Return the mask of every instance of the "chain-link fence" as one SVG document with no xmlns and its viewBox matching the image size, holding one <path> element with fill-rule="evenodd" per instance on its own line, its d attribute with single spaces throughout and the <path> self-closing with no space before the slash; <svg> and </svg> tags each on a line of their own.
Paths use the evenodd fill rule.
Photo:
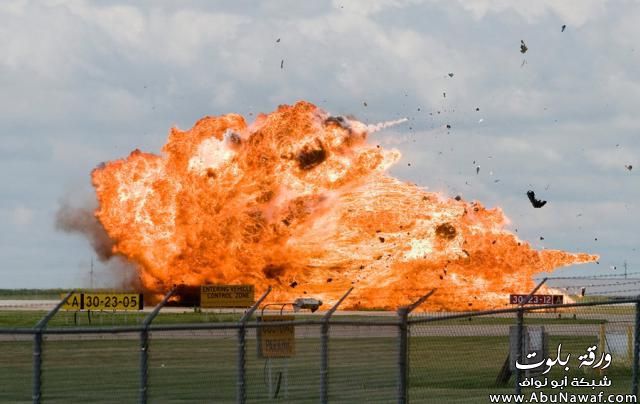
<svg viewBox="0 0 640 404">
<path fill-rule="evenodd" d="M 32 328 L 0 328 L 0 402 L 104 402 L 323 403 L 393 403 L 492 402 L 492 396 L 503 394 L 532 394 L 577 393 L 637 394 L 638 366 L 638 299 L 574 304 L 515 307 L 501 310 L 461 313 L 411 313 L 421 302 L 400 310 L 398 315 L 377 316 L 364 313 L 354 316 L 282 316 L 276 321 L 249 311 L 239 321 L 190 324 L 152 324 L 161 306 L 133 324 L 105 326 L 96 321 L 90 326 L 45 326 L 52 314 Z"/>
<path fill-rule="evenodd" d="M 501 310 L 463 313 L 420 313 L 410 318 L 410 402 L 456 402 L 473 403 L 502 402 L 601 402 L 598 394 L 611 402 L 636 402 L 638 387 L 638 307 L 636 299 L 572 304 L 518 307 Z M 525 401 L 515 401 L 515 395 L 521 395 Z"/>
</svg>

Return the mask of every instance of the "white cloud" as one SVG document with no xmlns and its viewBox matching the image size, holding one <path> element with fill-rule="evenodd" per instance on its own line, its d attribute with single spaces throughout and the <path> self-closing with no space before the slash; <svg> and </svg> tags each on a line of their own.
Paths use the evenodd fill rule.
<svg viewBox="0 0 640 404">
<path fill-rule="evenodd" d="M 29 226 L 33 222 L 35 214 L 34 211 L 24 206 L 17 206 L 12 210 L 11 215 L 11 219 L 14 225 L 19 228 L 25 228 Z"/>
<path fill-rule="evenodd" d="M 561 1 L 553 0 L 540 0 L 536 1 L 522 0 L 476 0 L 472 1 L 458 0 L 458 3 L 466 10 L 473 14 L 475 18 L 480 19 L 491 13 L 498 13 L 515 12 L 528 22 L 533 23 L 549 14 L 554 14 L 565 23 L 574 26 L 581 26 L 591 19 L 597 18 L 601 14 L 605 7 L 605 1 L 599 0 L 565 0 Z"/>
<path fill-rule="evenodd" d="M 407 123 L 372 137 L 402 150 L 405 158 L 392 170 L 403 178 L 433 189 L 503 207 L 520 231 L 563 233 L 570 244 L 603 227 L 631 236 L 638 223 L 626 204 L 640 198 L 640 183 L 635 169 L 640 169 L 637 102 L 640 96 L 640 81 L 636 73 L 640 52 L 635 42 L 640 32 L 640 6 L 632 2 L 579 1 L 477 0 L 471 1 L 407 0 L 259 3 L 252 7 L 213 2 L 39 1 L 0 1 L 0 137 L 0 170 L 9 207 L 3 213 L 10 223 L 42 227 L 43 245 L 58 247 L 68 241 L 50 230 L 50 218 L 38 213 L 54 206 L 68 183 L 88 182 L 89 169 L 105 158 L 124 157 L 132 148 L 153 145 L 158 152 L 170 126 L 190 127 L 200 116 L 232 112 L 268 112 L 280 104 L 307 98 L 337 114 L 354 114 L 369 123 L 409 116 Z M 524 194 L 530 186 L 550 201 L 535 220 Z M 63 248 L 52 248 L 42 253 L 60 262 L 60 268 L 73 266 Z M 525 56 L 519 52 L 519 39 L 525 39 L 530 50 Z M 597 246 L 607 251 L 620 251 L 614 242 Z M 579 220 L 571 210 L 585 210 Z M 8 240 L 27 246 L 30 240 Z M 0 251 L 4 255 L 13 255 L 14 248 Z M 634 164 L 632 173 L 624 169 L 624 164 Z M 567 31 L 560 34 L 560 25 L 567 24 Z M 483 168 L 476 175 L 474 161 Z M 604 219 L 588 221 L 586 215 Z"/>
</svg>

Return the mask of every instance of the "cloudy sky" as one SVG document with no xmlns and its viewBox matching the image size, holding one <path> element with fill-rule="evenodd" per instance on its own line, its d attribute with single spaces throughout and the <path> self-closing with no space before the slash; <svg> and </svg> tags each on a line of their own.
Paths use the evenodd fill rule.
<svg viewBox="0 0 640 404">
<path fill-rule="evenodd" d="M 393 175 L 445 194 L 502 207 L 520 236 L 538 248 L 553 248 L 600 253 L 600 264 L 566 268 L 554 275 L 609 274 L 620 272 L 625 259 L 630 271 L 640 271 L 640 179 L 640 89 L 639 2 L 630 1 L 387 0 L 285 1 L 161 1 L 117 2 L 5 0 L 0 3 L 0 259 L 0 287 L 86 287 L 92 251 L 86 239 L 55 230 L 55 213 L 63 200 L 81 206 L 92 199 L 89 172 L 100 162 L 125 156 L 134 148 L 158 153 L 172 125 L 187 130 L 201 116 L 237 112 L 247 116 L 306 99 L 335 114 L 352 114 L 368 124 L 408 116 L 407 123 L 374 135 L 374 141 L 401 150 L 404 159 L 392 170 Z M 541 209 L 533 209 L 524 193 L 530 188 L 549 203 Z M 97 264 L 99 279 L 107 282 L 106 269 Z M 529 48 L 525 54 L 520 53 L 520 40 Z"/>
</svg>

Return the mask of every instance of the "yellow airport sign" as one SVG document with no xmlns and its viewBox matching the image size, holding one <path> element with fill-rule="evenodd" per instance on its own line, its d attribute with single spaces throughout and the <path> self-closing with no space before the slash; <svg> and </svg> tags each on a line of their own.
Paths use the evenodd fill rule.
<svg viewBox="0 0 640 404">
<path fill-rule="evenodd" d="M 201 289 L 200 304 L 202 308 L 236 308 L 251 307 L 254 303 L 255 290 L 254 285 L 202 285 Z"/>
<path fill-rule="evenodd" d="M 99 311 L 121 311 L 142 310 L 144 306 L 142 294 L 134 293 L 129 293 L 115 292 L 111 293 L 105 292 L 73 292 L 62 306 L 62 310 L 73 311 L 80 311 L 84 310 Z M 62 295 L 61 298 L 63 298 L 67 295 Z"/>
<path fill-rule="evenodd" d="M 258 350 L 258 356 L 262 358 L 287 358 L 295 356 L 295 328 L 293 325 L 279 326 L 268 326 L 262 325 L 257 328 Z M 259 321 L 263 323 L 289 321 L 294 321 L 295 317 L 293 316 L 270 315 L 260 317 Z"/>
</svg>

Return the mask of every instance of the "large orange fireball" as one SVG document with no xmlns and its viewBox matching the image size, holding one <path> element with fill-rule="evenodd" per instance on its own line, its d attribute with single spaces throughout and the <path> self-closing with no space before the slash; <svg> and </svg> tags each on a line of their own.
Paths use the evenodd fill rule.
<svg viewBox="0 0 640 404">
<path fill-rule="evenodd" d="M 562 266 L 596 260 L 598 256 L 553 250 L 536 251 L 503 228 L 507 220 L 499 208 L 487 209 L 479 203 L 448 198 L 395 179 L 385 172 L 400 156 L 399 152 L 366 143 L 368 133 L 379 128 L 347 118 L 332 116 L 306 101 L 292 106 L 281 106 L 271 114 L 261 115 L 250 125 L 238 114 L 202 118 L 190 131 L 172 130 L 160 156 L 136 151 L 125 159 L 109 162 L 94 170 L 92 176 L 99 203 L 96 215 L 113 242 L 113 252 L 136 264 L 143 290 L 160 295 L 176 284 L 195 285 L 206 283 L 255 283 L 258 293 L 273 285 L 272 300 L 287 301 L 306 295 L 333 302 L 352 285 L 356 288 L 344 306 L 390 308 L 405 304 L 433 288 L 439 288 L 425 308 L 455 310 L 478 309 L 503 305 L 509 293 L 523 293 L 533 287 L 532 274 Z"/>
</svg>

